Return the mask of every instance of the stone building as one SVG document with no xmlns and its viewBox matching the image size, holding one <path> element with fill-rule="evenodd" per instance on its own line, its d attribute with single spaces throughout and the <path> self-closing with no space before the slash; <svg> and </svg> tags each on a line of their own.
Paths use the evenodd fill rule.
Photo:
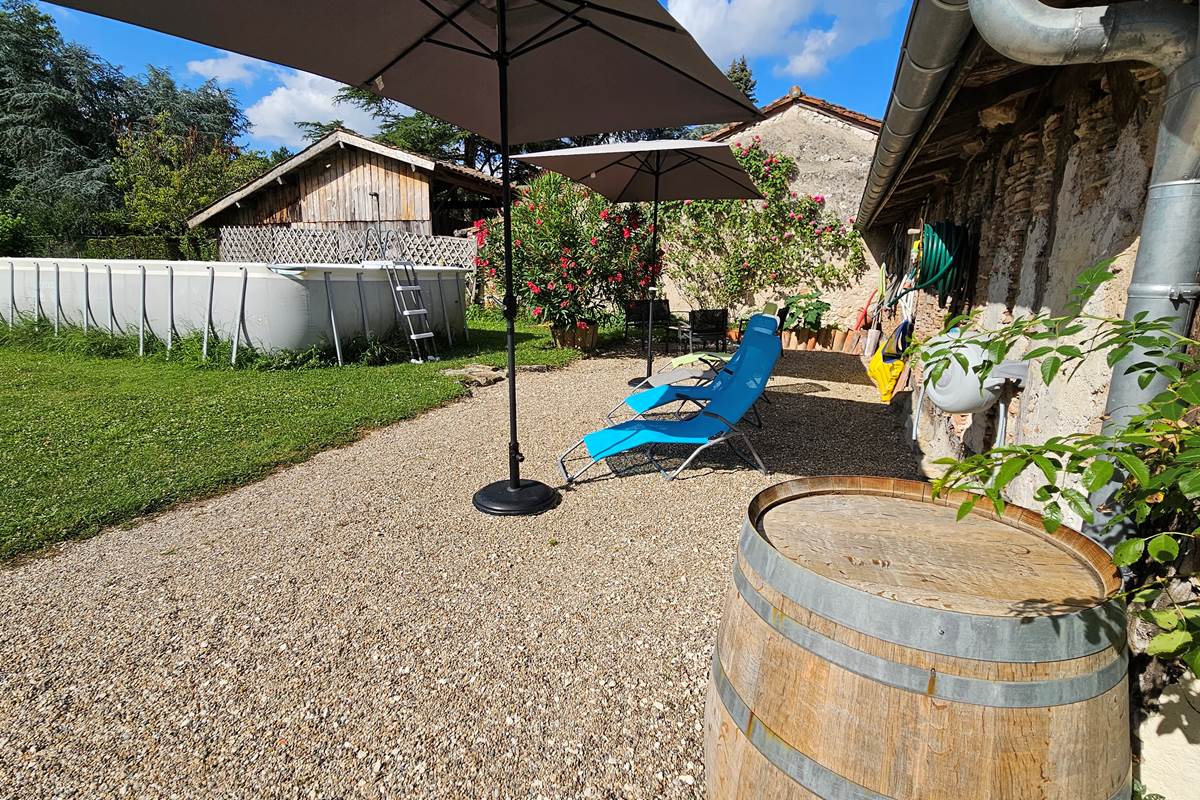
<svg viewBox="0 0 1200 800">
<path fill-rule="evenodd" d="M 807 95 L 798 87 L 793 87 L 788 94 L 762 107 L 764 118 L 756 122 L 729 124 L 703 137 L 707 140 L 734 143 L 758 135 L 768 151 L 789 156 L 796 161 L 798 172 L 791 186 L 800 193 L 825 195 L 827 208 L 845 221 L 854 214 L 864 187 L 880 125 L 878 120 L 850 109 Z M 827 320 L 850 324 L 864 303 L 874 280 L 870 267 L 851 288 L 824 293 L 833 307 L 827 316 Z M 684 310 L 690 307 L 680 292 L 668 281 L 664 290 L 673 310 Z M 779 300 L 789 292 L 775 291 L 756 298 L 753 306 L 768 299 Z"/>
<path fill-rule="evenodd" d="M 992 49 L 974 27 L 967 1 L 917 0 L 903 46 L 894 91 L 857 219 L 878 260 L 892 266 L 893 275 L 908 268 L 912 232 L 926 223 L 949 222 L 964 227 L 969 237 L 961 259 L 965 285 L 942 309 L 931 292 L 918 293 L 915 330 L 920 338 L 939 333 L 950 312 L 977 311 L 984 328 L 999 326 L 1022 314 L 1063 311 L 1082 271 L 1110 258 L 1117 278 L 1099 288 L 1084 312 L 1107 317 L 1123 316 L 1139 245 L 1167 84 L 1159 70 L 1142 63 L 1124 62 L 1050 67 L 1017 63 Z M 1088 359 L 1073 379 L 1044 384 L 1034 363 L 1025 387 L 1008 408 L 1006 443 L 1041 443 L 1053 436 L 1100 430 L 1114 375 L 1102 358 Z M 1193 735 L 1200 719 L 1184 712 L 1175 686 L 1173 710 L 1145 717 L 1137 734 L 1144 744 L 1136 771 L 1150 788 L 1170 798 L 1192 796 L 1195 786 L 1184 777 L 1200 770 L 1200 739 Z M 934 459 L 982 452 L 997 439 L 999 406 L 973 415 L 948 415 L 928 404 L 914 410 L 912 391 L 894 401 L 917 426 L 917 441 L 930 476 L 940 472 Z M 1038 509 L 1033 492 L 1042 480 L 1028 473 L 1009 486 L 1012 502 Z M 926 101 L 900 100 L 902 84 Z M 1195 305 L 1185 300 L 1179 307 L 1185 322 Z M 907 388 L 919 387 L 920 371 L 915 369 Z M 884 325 L 885 334 L 898 323 L 893 317 Z"/>
</svg>

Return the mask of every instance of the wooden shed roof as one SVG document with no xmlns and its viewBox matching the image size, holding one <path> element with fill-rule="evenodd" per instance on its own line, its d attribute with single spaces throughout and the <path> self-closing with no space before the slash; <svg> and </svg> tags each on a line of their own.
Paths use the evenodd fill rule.
<svg viewBox="0 0 1200 800">
<path fill-rule="evenodd" d="M 764 117 L 769 117 L 782 112 L 795 105 L 800 105 L 855 125 L 875 133 L 879 132 L 881 124 L 880 120 L 850 109 L 804 93 L 799 86 L 793 86 L 787 94 L 764 106 L 760 110 Z M 702 139 L 712 141 L 722 141 L 749 127 L 762 121 L 755 120 L 728 124 L 702 137 Z"/>
<path fill-rule="evenodd" d="M 503 185 L 499 179 L 477 170 L 448 162 L 430 159 L 387 145 L 345 129 L 337 129 L 260 176 L 248 182 L 199 212 L 188 220 L 189 227 L 196 227 L 263 188 L 304 166 L 322 154 L 334 148 L 355 147 L 411 166 L 431 173 L 438 178 L 489 196 L 498 196 Z"/>
</svg>

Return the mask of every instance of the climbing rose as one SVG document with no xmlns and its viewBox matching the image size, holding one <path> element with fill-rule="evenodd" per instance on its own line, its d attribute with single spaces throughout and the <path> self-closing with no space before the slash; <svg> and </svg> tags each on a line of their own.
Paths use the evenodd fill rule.
<svg viewBox="0 0 1200 800">
<path fill-rule="evenodd" d="M 536 306 L 532 311 L 533 316 L 540 316 L 544 310 L 541 306 Z"/>
<path fill-rule="evenodd" d="M 607 221 L 609 217 L 609 213 L 608 209 L 602 209 L 599 214 L 600 219 Z"/>
<path fill-rule="evenodd" d="M 631 236 L 631 232 L 629 228 L 623 228 L 623 238 L 628 240 Z"/>
<path fill-rule="evenodd" d="M 584 330 L 588 329 L 588 324 L 581 320 L 576 322 L 577 329 Z"/>
<path fill-rule="evenodd" d="M 529 289 L 533 294 L 537 295 L 541 291 L 540 287 L 531 281 L 527 281 L 527 285 Z"/>
</svg>

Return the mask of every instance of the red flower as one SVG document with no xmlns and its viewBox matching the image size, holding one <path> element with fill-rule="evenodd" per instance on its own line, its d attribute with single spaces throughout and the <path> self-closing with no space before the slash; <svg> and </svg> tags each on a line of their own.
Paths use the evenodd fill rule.
<svg viewBox="0 0 1200 800">
<path fill-rule="evenodd" d="M 495 276 L 497 272 L 496 268 L 489 268 L 488 272 L 489 276 Z"/>
<path fill-rule="evenodd" d="M 565 255 L 569 255 L 572 253 L 571 252 L 570 248 L 564 247 L 563 250 L 563 254 Z"/>
<path fill-rule="evenodd" d="M 548 283 L 546 288 L 551 291 L 555 289 L 555 283 L 552 281 Z"/>
<path fill-rule="evenodd" d="M 629 228 L 623 228 L 623 238 L 628 240 L 631 236 L 631 232 Z"/>
<path fill-rule="evenodd" d="M 533 316 L 540 316 L 544 310 L 541 306 L 536 306 L 532 311 Z"/>
<path fill-rule="evenodd" d="M 478 219 L 473 222 L 473 228 L 477 230 L 484 227 L 485 223 L 485 219 Z"/>
<path fill-rule="evenodd" d="M 543 223 L 544 222 L 540 219 L 536 219 L 535 222 L 535 223 L 537 226 L 541 226 Z"/>
<path fill-rule="evenodd" d="M 588 326 L 586 322 L 582 321 L 577 321 L 576 327 L 581 330 L 586 330 Z"/>
<path fill-rule="evenodd" d="M 488 259 L 484 258 L 476 257 L 475 260 L 475 265 L 479 267 L 483 267 L 488 266 L 489 263 Z"/>
<path fill-rule="evenodd" d="M 513 243 L 514 248 L 516 247 L 520 247 L 521 243 L 521 239 L 515 239 Z"/>
<path fill-rule="evenodd" d="M 592 246 L 596 246 L 598 241 L 597 237 L 593 237 L 590 239 L 590 243 Z"/>
<path fill-rule="evenodd" d="M 573 283 L 568 283 L 564 286 L 568 292 L 573 292 L 575 288 Z"/>
<path fill-rule="evenodd" d="M 607 221 L 609 217 L 609 213 L 608 209 L 602 209 L 599 214 L 600 219 Z"/>
<path fill-rule="evenodd" d="M 560 308 L 566 308 L 569 304 L 569 299 L 565 299 L 560 302 Z"/>
<path fill-rule="evenodd" d="M 537 295 L 541 291 L 540 287 L 531 281 L 527 281 L 527 285 L 529 289 L 533 294 Z"/>
</svg>

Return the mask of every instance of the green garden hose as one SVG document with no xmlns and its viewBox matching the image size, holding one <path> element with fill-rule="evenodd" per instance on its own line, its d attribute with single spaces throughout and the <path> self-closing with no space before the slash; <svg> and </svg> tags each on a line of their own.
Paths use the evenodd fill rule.
<svg viewBox="0 0 1200 800">
<path fill-rule="evenodd" d="M 914 285 L 896 295 L 887 305 L 893 306 L 905 295 L 914 291 L 933 288 L 938 295 L 939 307 L 944 308 L 949 295 L 954 291 L 961 288 L 966 279 L 966 259 L 963 250 L 967 238 L 965 229 L 950 222 L 939 222 L 924 225 L 921 246 L 921 254 Z"/>
</svg>

